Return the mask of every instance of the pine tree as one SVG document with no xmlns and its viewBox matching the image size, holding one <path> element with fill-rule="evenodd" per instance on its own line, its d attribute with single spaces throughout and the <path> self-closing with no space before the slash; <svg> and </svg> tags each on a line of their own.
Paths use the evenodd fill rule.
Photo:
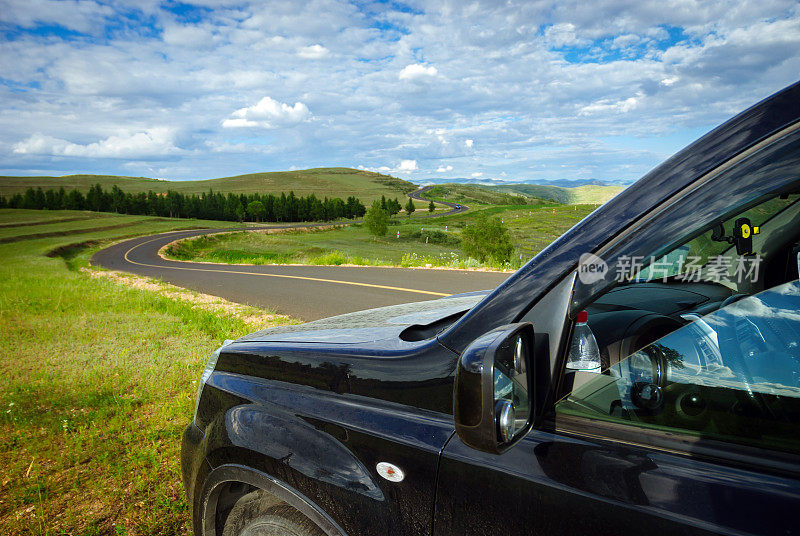
<svg viewBox="0 0 800 536">
<path fill-rule="evenodd" d="M 410 217 L 410 215 L 414 212 L 415 212 L 416 208 L 413 202 L 413 199 L 409 197 L 408 201 L 405 207 L 405 211 L 406 211 L 408 216 Z"/>
</svg>

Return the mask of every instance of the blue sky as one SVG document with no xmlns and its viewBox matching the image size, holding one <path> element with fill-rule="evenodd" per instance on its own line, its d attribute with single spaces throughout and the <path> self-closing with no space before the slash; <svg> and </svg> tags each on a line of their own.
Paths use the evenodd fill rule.
<svg viewBox="0 0 800 536">
<path fill-rule="evenodd" d="M 233 0 L 188 2 L 63 0 L 3 0 L 0 27 L 0 175 L 96 173 L 144 176 L 178 180 L 218 177 L 242 173 L 327 166 L 347 166 L 384 172 L 422 183 L 430 177 L 511 180 L 591 179 L 630 182 L 722 121 L 800 78 L 800 5 L 797 1 L 719 2 L 619 0 L 591 3 L 565 0 L 512 2 L 350 2 L 330 0 L 247 2 Z"/>
</svg>

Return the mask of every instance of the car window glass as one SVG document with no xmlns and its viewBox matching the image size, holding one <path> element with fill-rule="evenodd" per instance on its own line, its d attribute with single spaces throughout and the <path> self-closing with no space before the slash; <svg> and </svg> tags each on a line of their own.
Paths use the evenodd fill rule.
<svg viewBox="0 0 800 536">
<path fill-rule="evenodd" d="M 580 386 L 555 406 L 560 414 L 629 423 L 636 426 L 682 432 L 704 437 L 786 451 L 800 452 L 800 306 L 800 283 L 794 281 L 743 299 L 696 320 L 637 351 Z"/>
<path fill-rule="evenodd" d="M 800 453 L 800 286 L 797 281 L 800 262 L 800 196 L 793 194 L 761 199 L 757 204 L 746 206 L 700 230 L 690 230 L 667 251 L 658 251 L 649 257 L 616 263 L 619 270 L 616 286 L 590 303 L 582 315 L 598 345 L 582 346 L 596 349 L 599 373 L 589 373 L 579 367 L 564 373 L 560 400 L 556 405 L 556 420 L 562 417 L 582 417 Z M 575 327 L 572 332 L 585 337 L 586 329 Z"/>
</svg>

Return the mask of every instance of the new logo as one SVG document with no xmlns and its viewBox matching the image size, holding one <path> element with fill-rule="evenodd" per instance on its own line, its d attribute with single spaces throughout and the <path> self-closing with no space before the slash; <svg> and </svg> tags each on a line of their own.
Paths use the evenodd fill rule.
<svg viewBox="0 0 800 536">
<path fill-rule="evenodd" d="M 605 278 L 608 271 L 608 265 L 602 258 L 590 253 L 583 253 L 579 259 L 578 272 L 578 276 L 581 282 L 588 285 L 595 283 Z"/>
</svg>

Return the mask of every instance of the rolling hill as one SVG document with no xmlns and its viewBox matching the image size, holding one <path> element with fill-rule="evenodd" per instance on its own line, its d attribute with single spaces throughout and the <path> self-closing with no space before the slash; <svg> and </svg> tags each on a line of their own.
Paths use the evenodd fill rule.
<svg viewBox="0 0 800 536">
<path fill-rule="evenodd" d="M 564 204 L 600 204 L 605 203 L 625 187 L 614 185 L 584 185 L 573 187 L 566 187 L 521 183 L 513 183 L 502 185 L 486 185 L 455 183 L 445 183 L 432 186 L 426 195 L 434 199 L 466 204 L 505 205 L 517 205 L 529 203 L 534 203 L 538 200 L 553 201 Z"/>
<path fill-rule="evenodd" d="M 451 183 L 446 183 L 433 186 L 424 196 L 435 200 L 453 202 L 468 205 L 480 204 L 493 205 L 519 205 L 526 204 L 531 201 L 528 197 L 518 193 L 508 193 L 495 191 L 487 187 L 474 185 Z"/>
<path fill-rule="evenodd" d="M 568 188 L 557 186 L 529 184 L 510 184 L 501 186 L 484 186 L 489 190 L 502 193 L 513 194 L 550 200 L 566 204 L 603 204 L 625 188 L 621 186 L 585 185 Z"/>
<path fill-rule="evenodd" d="M 171 190 L 186 194 L 198 194 L 212 190 L 224 193 L 277 193 L 293 191 L 300 197 L 313 193 L 318 197 L 341 197 L 356 196 L 365 204 L 384 195 L 391 198 L 401 197 L 417 188 L 412 183 L 392 176 L 348 168 L 315 168 L 306 170 L 257 173 L 205 180 L 183 181 L 169 181 L 149 178 L 99 175 L 71 175 L 60 177 L 37 176 L 31 177 L 20 177 L 0 176 L 0 196 L 9 197 L 18 192 L 23 192 L 28 188 L 57 189 L 63 186 L 68 191 L 76 188 L 85 192 L 93 185 L 100 184 L 106 191 L 116 185 L 126 192 L 136 193 L 149 191 L 164 192 Z"/>
</svg>

